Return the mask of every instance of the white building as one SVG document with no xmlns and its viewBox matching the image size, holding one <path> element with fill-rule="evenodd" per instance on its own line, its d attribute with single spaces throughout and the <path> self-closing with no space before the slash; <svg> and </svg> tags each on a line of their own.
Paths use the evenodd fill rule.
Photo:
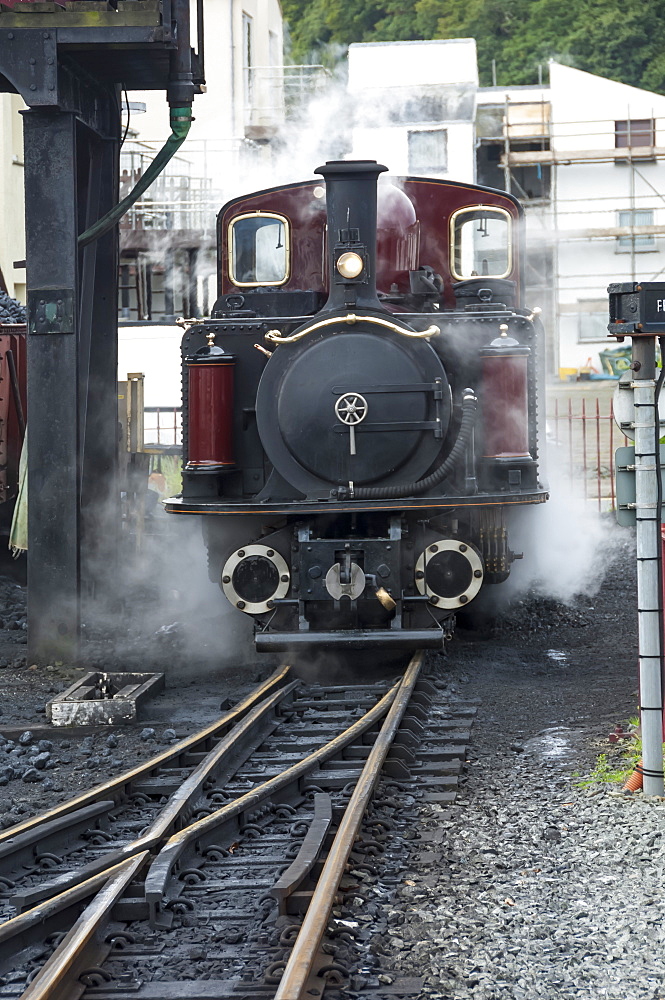
<svg viewBox="0 0 665 1000">
<path fill-rule="evenodd" d="M 665 272 L 665 97 L 552 62 L 549 87 L 485 88 L 479 92 L 478 135 L 479 181 L 511 190 L 526 205 L 530 271 L 527 276 L 534 303 L 543 306 L 551 331 L 548 365 L 551 374 L 567 375 L 588 367 L 602 372 L 600 353 L 617 345 L 607 337 L 608 308 L 607 285 L 615 281 L 656 280 Z"/>
<path fill-rule="evenodd" d="M 348 66 L 348 84 L 349 104 L 354 113 L 351 158 L 371 158 L 385 163 L 393 174 L 433 176 L 471 182 L 475 181 L 475 116 L 478 81 L 475 39 L 354 44 L 349 47 Z"/>
<path fill-rule="evenodd" d="M 25 303 L 26 283 L 26 268 L 14 268 L 14 262 L 25 260 L 24 188 L 23 139 L 23 122 L 19 111 L 26 106 L 18 95 L 2 94 L 0 98 L 0 200 L 3 224 L 0 228 L 0 272 L 9 295 Z"/>
<path fill-rule="evenodd" d="M 243 191 L 262 185 L 249 179 L 260 173 L 271 183 L 272 143 L 285 121 L 282 15 L 279 0 L 204 0 L 206 92 L 196 97 L 193 107 L 193 120 L 188 136 L 176 156 L 121 222 L 120 310 L 123 321 L 148 320 L 207 314 L 215 296 L 216 215 L 225 201 Z M 131 135 L 121 152 L 121 196 L 129 192 L 170 133 L 168 103 L 163 92 L 131 92 L 129 106 L 144 106 L 145 111 L 132 111 L 130 121 Z"/>
<path fill-rule="evenodd" d="M 283 25 L 279 0 L 204 0 L 206 93 L 196 97 L 193 108 L 194 121 L 181 154 L 191 161 L 194 174 L 206 178 L 212 188 L 222 192 L 224 197 L 237 183 L 237 176 L 246 172 L 249 161 L 265 159 L 270 141 L 284 121 Z M 146 113 L 132 115 L 131 126 L 141 140 L 159 148 L 169 135 L 169 114 L 165 94 L 152 92 L 133 92 L 129 101 L 145 103 Z"/>
<path fill-rule="evenodd" d="M 350 157 L 378 158 L 395 174 L 425 175 L 479 183 L 513 192 L 526 208 L 528 252 L 526 273 L 528 304 L 542 306 L 548 335 L 548 371 L 551 376 L 574 374 L 581 369 L 604 370 L 600 353 L 617 345 L 607 337 L 607 284 L 616 281 L 654 280 L 665 275 L 665 97 L 551 62 L 549 85 L 478 88 L 475 40 L 469 38 L 438 41 L 359 44 L 349 47 L 348 104 L 354 115 Z"/>
</svg>

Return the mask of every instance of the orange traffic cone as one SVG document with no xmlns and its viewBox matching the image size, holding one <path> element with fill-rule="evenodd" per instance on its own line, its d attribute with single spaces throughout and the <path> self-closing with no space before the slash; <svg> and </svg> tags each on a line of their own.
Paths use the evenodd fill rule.
<svg viewBox="0 0 665 1000">
<path fill-rule="evenodd" d="M 622 790 L 632 792 L 642 788 L 643 784 L 642 760 L 640 760 L 635 769 L 626 781 L 622 787 Z"/>
</svg>

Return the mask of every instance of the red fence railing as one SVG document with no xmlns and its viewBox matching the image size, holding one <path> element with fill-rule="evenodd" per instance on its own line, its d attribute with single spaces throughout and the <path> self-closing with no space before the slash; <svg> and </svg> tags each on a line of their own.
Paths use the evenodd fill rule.
<svg viewBox="0 0 665 1000">
<path fill-rule="evenodd" d="M 549 400 L 547 410 L 547 434 L 548 458 L 554 472 L 567 478 L 572 488 L 579 490 L 586 500 L 595 501 L 599 510 L 615 509 L 615 452 L 617 447 L 631 443 L 615 424 L 612 398 L 592 397 L 562 398 L 556 397 Z"/>
<path fill-rule="evenodd" d="M 599 510 L 615 509 L 615 449 L 630 442 L 615 424 L 612 398 L 587 397 L 561 398 L 555 396 L 548 400 L 546 431 L 547 454 L 552 478 L 563 475 L 573 489 L 589 501 L 594 501 Z M 182 442 L 182 407 L 151 407 L 145 406 L 144 437 L 147 447 L 154 445 L 168 448 L 179 447 Z"/>
</svg>

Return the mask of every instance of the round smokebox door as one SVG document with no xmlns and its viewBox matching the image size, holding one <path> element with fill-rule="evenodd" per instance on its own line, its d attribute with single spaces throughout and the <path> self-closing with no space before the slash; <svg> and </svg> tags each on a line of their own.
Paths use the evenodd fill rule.
<svg viewBox="0 0 665 1000">
<path fill-rule="evenodd" d="M 277 361 L 284 368 L 271 387 L 262 380 L 257 401 L 257 414 L 262 441 L 271 460 L 286 479 L 297 485 L 293 466 L 326 483 L 389 483 L 421 476 L 433 463 L 441 447 L 442 436 L 434 437 L 435 418 L 440 415 L 442 435 L 447 431 L 450 407 L 449 389 L 441 362 L 429 344 L 383 333 L 342 331 L 299 344 L 287 359 L 286 348 L 279 348 L 267 366 L 265 376 Z M 440 378 L 444 396 L 437 413 L 432 386 Z"/>
</svg>

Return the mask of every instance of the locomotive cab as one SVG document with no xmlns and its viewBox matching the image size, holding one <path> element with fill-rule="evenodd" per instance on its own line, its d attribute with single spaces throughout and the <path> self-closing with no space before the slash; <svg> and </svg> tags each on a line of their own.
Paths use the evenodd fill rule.
<svg viewBox="0 0 665 1000">
<path fill-rule="evenodd" d="M 182 495 L 166 502 L 167 511 L 203 515 L 211 575 L 237 610 L 254 618 L 257 650 L 276 651 L 298 648 L 381 649 L 441 648 L 459 611 L 486 585 L 506 579 L 514 556 L 508 544 L 507 517 L 512 507 L 542 502 L 547 495 L 538 478 L 536 433 L 537 317 L 521 306 L 521 208 L 507 193 L 423 178 L 381 179 L 386 168 L 372 160 L 327 162 L 315 172 L 325 179 L 261 192 L 230 202 L 219 214 L 219 294 L 211 318 L 188 330 L 183 340 L 184 477 Z"/>
</svg>

